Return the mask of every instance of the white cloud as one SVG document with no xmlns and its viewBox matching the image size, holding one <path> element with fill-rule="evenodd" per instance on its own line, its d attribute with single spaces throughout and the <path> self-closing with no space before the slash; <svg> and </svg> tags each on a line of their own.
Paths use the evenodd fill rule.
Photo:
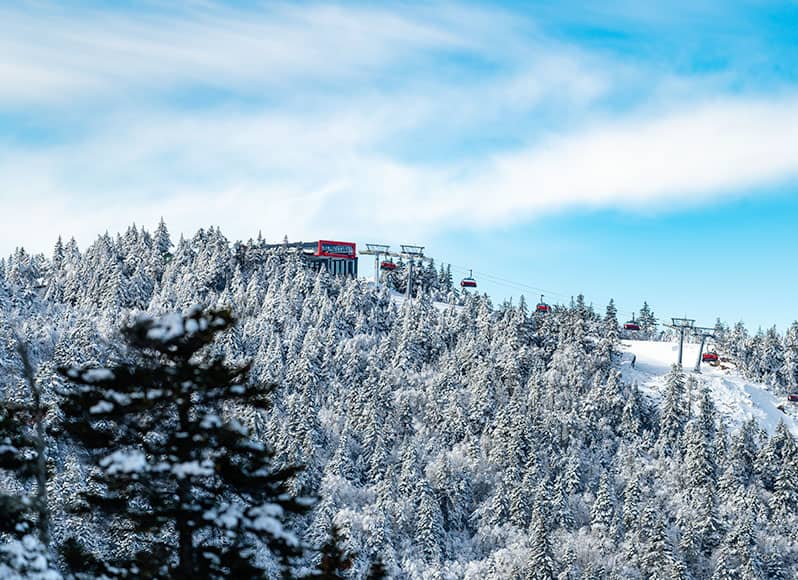
<svg viewBox="0 0 798 580">
<path fill-rule="evenodd" d="M 553 136 L 530 148 L 496 157 L 477 180 L 465 184 L 460 213 L 485 222 L 555 210 L 570 206 L 639 208 L 652 205 L 696 203 L 745 189 L 767 186 L 798 177 L 798 95 L 771 99 L 717 99 L 661 112 L 651 117 L 624 116 L 565 135 Z M 490 198 L 490 203 L 479 202 Z"/>
<path fill-rule="evenodd" d="M 318 82 L 345 82 L 368 76 L 394 60 L 425 49 L 456 49 L 471 41 L 451 34 L 434 22 L 410 18 L 399 12 L 367 8 L 344 8 L 331 5 L 308 5 L 274 4 L 244 11 L 213 4 L 172 13 L 134 13 L 102 11 L 63 11 L 58 6 L 45 4 L 37 10 L 0 9 L 0 102 L 23 103 L 69 102 L 73 98 L 120 98 L 123 91 L 168 91 L 188 84 L 226 89 L 259 91 L 269 87 L 289 86 L 299 80 Z"/>
<path fill-rule="evenodd" d="M 356 237 L 422 238 L 432 231 L 454 227 L 492 227 L 572 207 L 679 207 L 798 176 L 798 96 L 712 97 L 701 79 L 647 76 L 647 72 L 543 38 L 532 24 L 474 8 L 406 6 L 380 10 L 360 7 L 275 5 L 260 14 L 213 6 L 134 19 L 99 13 L 38 16 L 5 9 L 0 15 L 0 106 L 28 105 L 46 112 L 47 126 L 63 110 L 78 127 L 57 142 L 21 145 L 0 135 L 0 251 L 21 243 L 38 250 L 49 248 L 57 234 L 74 235 L 84 244 L 103 230 L 119 231 L 131 222 L 152 226 L 163 215 L 174 231 L 189 232 L 216 223 L 233 237 L 252 237 L 261 229 L 268 238 Z M 193 109 L 145 94 L 190 88 L 199 82 L 248 97 L 241 103 Z M 647 98 L 611 110 L 606 103 L 631 87 Z M 459 59 L 476 61 L 470 66 L 448 63 Z"/>
</svg>

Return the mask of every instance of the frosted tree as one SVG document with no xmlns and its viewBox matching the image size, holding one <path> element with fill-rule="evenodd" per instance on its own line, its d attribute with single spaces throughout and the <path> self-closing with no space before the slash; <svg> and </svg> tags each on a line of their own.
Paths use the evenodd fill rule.
<svg viewBox="0 0 798 580">
<path fill-rule="evenodd" d="M 528 580 L 552 580 L 555 576 L 555 565 L 547 526 L 543 512 L 539 503 L 533 511 L 532 520 L 530 526 L 530 542 L 531 542 L 529 559 L 524 568 L 524 578 Z"/>
<path fill-rule="evenodd" d="M 789 393 L 798 391 L 798 322 L 794 322 L 785 333 L 783 341 L 783 362 L 780 373 L 786 389 Z"/>
<path fill-rule="evenodd" d="M 320 556 L 317 570 L 303 577 L 309 580 L 326 580 L 345 579 L 349 577 L 349 571 L 352 567 L 353 557 L 343 546 L 343 541 L 337 527 L 333 526 L 329 532 L 329 536 L 320 549 Z"/>
<path fill-rule="evenodd" d="M 601 534 L 606 534 L 612 524 L 614 515 L 614 510 L 612 494 L 610 487 L 610 481 L 607 473 L 603 473 L 600 479 L 599 485 L 595 500 L 591 510 L 591 526 Z"/>
<path fill-rule="evenodd" d="M 418 545 L 426 561 L 432 563 L 438 563 L 443 556 L 442 541 L 444 533 L 439 503 L 431 486 L 426 480 L 421 480 L 418 485 L 418 505 L 416 530 Z"/>
<path fill-rule="evenodd" d="M 123 510 L 125 519 L 148 538 L 145 549 L 109 564 L 90 557 L 77 558 L 75 544 L 70 561 L 88 566 L 87 572 L 111 576 L 146 575 L 188 577 L 260 577 L 288 564 L 290 558 L 300 553 L 297 537 L 284 526 L 288 514 L 303 512 L 306 504 L 286 493 L 286 482 L 296 469 L 274 469 L 270 451 L 264 444 L 252 440 L 246 428 L 233 418 L 224 418 L 224 409 L 231 404 L 243 404 L 266 410 L 269 403 L 269 389 L 247 381 L 248 366 L 227 366 L 223 360 L 209 355 L 206 349 L 217 334 L 228 329 L 233 321 L 227 312 L 192 309 L 184 315 L 172 314 L 156 319 L 141 317 L 122 330 L 131 351 L 131 362 L 108 368 L 64 368 L 61 373 L 75 386 L 64 391 L 65 428 L 75 439 L 96 452 L 100 491 L 84 495 L 91 508 L 110 514 Z M 265 563 L 256 557 L 258 547 L 267 548 L 273 559 Z M 175 531 L 172 537 L 154 534 L 167 526 Z"/>
<path fill-rule="evenodd" d="M 37 580 L 53 580 L 62 577 L 54 568 L 49 551 L 49 516 L 46 505 L 41 505 L 42 501 L 46 502 L 46 496 L 28 495 L 23 492 L 15 493 L 3 489 L 0 493 L 0 568 L 0 578 L 29 578 Z M 3 401 L 0 404 L 0 473 L 6 477 L 13 476 L 20 485 L 35 479 L 39 470 L 39 460 L 42 449 L 37 436 L 26 423 L 36 421 L 38 411 L 30 405 L 22 406 Z"/>
<path fill-rule="evenodd" d="M 666 453 L 670 454 L 676 449 L 687 420 L 687 403 L 685 395 L 685 376 L 680 366 L 674 364 L 666 378 L 664 399 L 661 409 L 659 443 Z"/>
<path fill-rule="evenodd" d="M 754 526 L 750 514 L 746 514 L 728 535 L 720 549 L 712 576 L 712 580 L 729 580 L 733 579 L 762 580 L 766 578 L 756 542 Z"/>
<path fill-rule="evenodd" d="M 644 302 L 642 307 L 639 312 L 638 320 L 640 327 L 642 333 L 649 339 L 653 337 L 656 331 L 657 325 L 657 319 L 648 304 Z"/>
</svg>

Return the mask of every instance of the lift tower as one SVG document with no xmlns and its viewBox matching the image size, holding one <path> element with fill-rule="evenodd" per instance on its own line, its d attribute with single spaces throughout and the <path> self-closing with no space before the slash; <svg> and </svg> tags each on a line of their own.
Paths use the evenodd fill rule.
<svg viewBox="0 0 798 580">
<path fill-rule="evenodd" d="M 702 327 L 694 327 L 695 334 L 701 336 L 701 341 L 697 361 L 694 370 L 696 372 L 700 372 L 700 367 L 702 360 L 703 351 L 707 338 L 715 338 L 714 328 Z"/>
<path fill-rule="evenodd" d="M 375 255 L 375 263 L 374 282 L 379 283 L 379 270 L 382 256 L 388 257 L 389 255 L 393 255 L 390 251 L 390 245 L 366 243 L 367 250 L 360 250 L 360 254 L 371 255 Z"/>
<path fill-rule="evenodd" d="M 678 318 L 672 318 L 672 324 L 666 326 L 680 331 L 680 335 L 678 365 L 682 367 L 683 351 L 683 347 L 685 330 L 691 330 L 695 328 L 694 324 L 696 319 Z"/>
<path fill-rule="evenodd" d="M 423 252 L 424 248 L 423 246 L 411 245 L 401 245 L 401 256 L 409 259 L 408 266 L 409 266 L 406 291 L 406 298 L 412 298 L 411 290 L 412 288 L 414 262 L 418 259 L 420 261 L 425 259 Z"/>
</svg>

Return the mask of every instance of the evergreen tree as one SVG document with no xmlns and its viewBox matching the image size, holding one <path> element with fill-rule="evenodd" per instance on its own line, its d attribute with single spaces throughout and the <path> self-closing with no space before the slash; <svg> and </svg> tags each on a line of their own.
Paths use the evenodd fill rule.
<svg viewBox="0 0 798 580">
<path fill-rule="evenodd" d="M 248 365 L 229 366 L 220 358 L 209 355 L 207 348 L 218 333 L 229 329 L 233 321 L 228 312 L 192 309 L 184 315 L 172 314 L 156 319 L 141 317 L 122 330 L 131 352 L 130 361 L 111 368 L 65 368 L 60 371 L 75 387 L 64 391 L 65 429 L 78 441 L 96 452 L 100 492 L 85 493 L 85 499 L 94 509 L 110 515 L 121 513 L 140 533 L 149 534 L 145 549 L 103 566 L 103 574 L 115 577 L 134 576 L 205 577 L 261 577 L 267 572 L 257 560 L 257 550 L 266 547 L 283 569 L 300 550 L 296 536 L 285 527 L 287 514 L 304 512 L 306 503 L 286 493 L 286 482 L 297 468 L 277 469 L 272 466 L 271 452 L 264 444 L 251 439 L 248 430 L 233 418 L 224 418 L 224 410 L 232 405 L 248 405 L 261 410 L 268 408 L 270 389 L 247 381 Z M 164 538 L 163 529 L 175 530 Z"/>
<path fill-rule="evenodd" d="M 653 338 L 657 327 L 657 319 L 648 304 L 644 302 L 642 307 L 639 312 L 638 320 L 642 334 L 647 338 Z"/>
<path fill-rule="evenodd" d="M 613 521 L 613 505 L 608 474 L 604 473 L 601 477 L 596 498 L 591 511 L 591 526 L 602 533 L 606 533 L 609 529 Z"/>
<path fill-rule="evenodd" d="M 439 504 L 429 483 L 422 479 L 419 483 L 418 495 L 419 493 L 417 519 L 417 540 L 426 560 L 431 563 L 439 562 L 442 556 L 442 549 L 443 527 Z"/>
<path fill-rule="evenodd" d="M 48 548 L 44 540 L 41 519 L 41 511 L 37 497 L 21 493 L 10 493 L 4 490 L 0 495 L 0 531 L 6 541 L 0 541 L 0 578 L 20 578 L 53 579 L 61 577 L 52 567 Z M 30 406 L 21 406 L 4 401 L 0 403 L 0 468 L 22 483 L 36 478 L 40 449 L 36 434 L 32 432 L 26 421 L 35 418 L 35 410 Z"/>
<path fill-rule="evenodd" d="M 381 558 L 377 558 L 370 566 L 365 580 L 383 580 L 389 577 L 386 569 L 383 563 Z"/>
<path fill-rule="evenodd" d="M 28 347 L 17 337 L 16 344 L 23 377 L 29 390 L 29 403 L 13 403 L 7 400 L 0 401 L 0 474 L 16 481 L 18 492 L 0 490 L 0 531 L 8 541 L 0 545 L 0 577 L 61 578 L 53 568 L 50 553 L 50 509 L 47 490 L 48 478 L 44 419 L 46 412 L 30 358 Z M 34 482 L 34 493 L 28 494 L 24 491 L 30 481 Z"/>
<path fill-rule="evenodd" d="M 664 400 L 662 404 L 659 441 L 666 453 L 670 454 L 676 447 L 680 439 L 686 423 L 688 411 L 685 396 L 685 376 L 680 366 L 674 364 L 666 379 Z"/>
<path fill-rule="evenodd" d="M 533 510 L 532 521 L 530 527 L 530 536 L 531 544 L 530 556 L 524 571 L 524 578 L 528 580 L 552 580 L 554 577 L 554 564 L 547 525 L 540 504 L 537 504 Z"/>
<path fill-rule="evenodd" d="M 320 547 L 320 562 L 318 566 L 318 571 L 305 577 L 316 580 L 331 580 L 348 578 L 348 571 L 351 569 L 353 557 L 342 546 L 342 538 L 337 527 L 333 526 L 330 530 L 328 540 Z"/>
</svg>

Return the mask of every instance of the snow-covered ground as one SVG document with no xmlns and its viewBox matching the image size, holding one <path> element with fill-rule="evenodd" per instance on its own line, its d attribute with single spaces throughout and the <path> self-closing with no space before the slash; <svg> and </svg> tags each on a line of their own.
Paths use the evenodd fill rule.
<svg viewBox="0 0 798 580">
<path fill-rule="evenodd" d="M 406 295 L 395 290 L 389 289 L 390 298 L 393 303 L 397 305 L 402 305 L 407 300 Z M 462 306 L 453 306 L 449 304 L 443 302 L 433 301 L 432 304 L 434 308 L 440 311 L 449 310 L 451 307 L 458 311 L 462 310 Z M 371 282 L 369 283 L 373 285 L 375 283 Z"/>
<path fill-rule="evenodd" d="M 754 416 L 762 427 L 771 434 L 781 420 L 798 437 L 798 421 L 791 406 L 783 396 L 774 395 L 765 384 L 752 382 L 742 377 L 732 363 L 724 363 L 717 368 L 702 362 L 700 374 L 694 374 L 701 384 L 707 384 L 714 396 L 717 409 L 733 430 Z M 636 381 L 642 392 L 655 400 L 659 400 L 664 392 L 665 377 L 678 357 L 678 343 L 624 340 L 621 370 L 625 381 Z M 686 372 L 692 373 L 697 359 L 699 344 L 684 344 L 683 366 Z M 632 356 L 636 356 L 635 369 L 631 367 Z M 698 393 L 694 391 L 692 399 L 695 406 Z M 784 407 L 788 415 L 777 407 Z"/>
</svg>

